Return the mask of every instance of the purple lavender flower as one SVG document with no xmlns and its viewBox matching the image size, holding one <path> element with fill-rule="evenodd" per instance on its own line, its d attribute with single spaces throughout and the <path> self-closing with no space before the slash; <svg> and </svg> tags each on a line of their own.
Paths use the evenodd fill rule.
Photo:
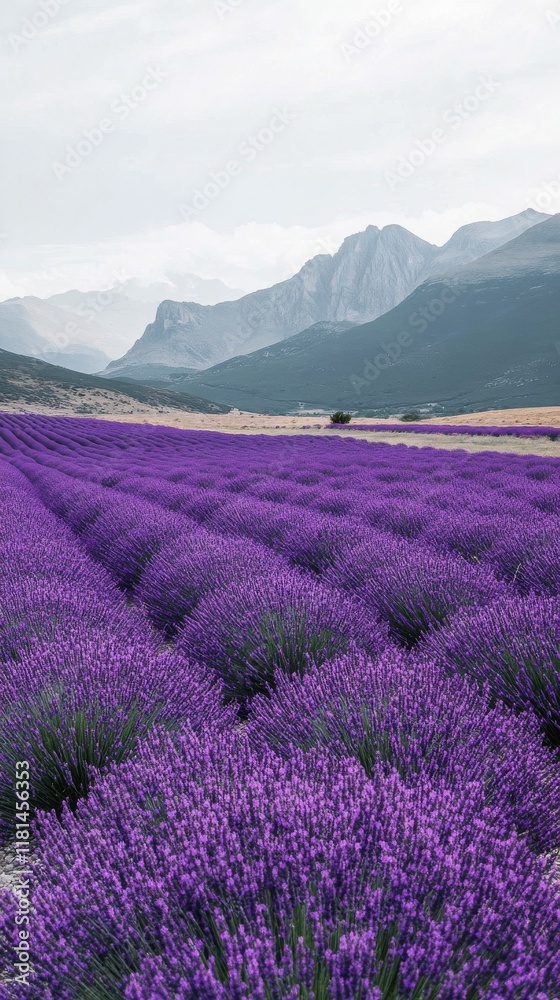
<svg viewBox="0 0 560 1000">
<path fill-rule="evenodd" d="M 352 601 L 325 588 L 311 579 L 287 573 L 267 578 L 232 582 L 227 590 L 210 595 L 202 600 L 179 634 L 178 645 L 191 658 L 212 666 L 223 679 L 227 698 L 239 700 L 242 705 L 257 691 L 265 689 L 273 680 L 275 672 L 302 673 L 313 663 L 318 664 L 346 651 L 353 643 L 371 653 L 378 653 L 387 643 L 386 628 L 358 601 Z"/>
<path fill-rule="evenodd" d="M 472 678 L 517 711 L 534 710 L 547 739 L 554 746 L 560 745 L 560 602 L 558 598 L 545 599 L 530 596 L 493 603 L 486 608 L 463 612 L 455 616 L 446 627 L 428 637 L 422 647 L 423 652 L 444 666 L 448 671 L 462 673 Z"/>
<path fill-rule="evenodd" d="M 37 645 L 32 654 L 16 664 L 0 664 L 0 683 L 4 706 L 0 720 L 0 836 L 6 840 L 13 831 L 15 811 L 15 761 L 26 758 L 31 764 L 31 808 L 59 810 L 65 800 L 74 809 L 78 799 L 86 795 L 92 780 L 112 763 L 131 757 L 139 740 L 156 723 L 174 728 L 188 719 L 196 730 L 203 724 L 229 725 L 230 713 L 222 707 L 221 687 L 209 670 L 191 663 L 177 652 L 158 652 L 156 642 L 126 641 L 124 635 L 106 637 L 100 631 L 75 629 L 71 639 Z"/>
<path fill-rule="evenodd" d="M 343 551 L 325 575 L 327 582 L 355 595 L 388 622 L 393 637 L 406 645 L 413 645 L 426 632 L 443 624 L 453 613 L 466 606 L 481 605 L 508 593 L 489 572 L 470 566 L 466 561 L 439 554 L 427 547 L 393 538 L 380 532 L 368 531 L 360 544 Z"/>
<path fill-rule="evenodd" d="M 487 804 L 498 804 L 519 831 L 526 832 L 532 845 L 542 852 L 560 848 L 560 764 L 544 747 L 532 712 L 519 717 L 500 703 L 491 708 L 472 682 L 446 673 L 433 663 L 420 661 L 394 649 L 374 659 L 355 653 L 310 669 L 302 678 L 277 674 L 273 695 L 257 695 L 252 703 L 248 732 L 250 740 L 257 751 L 268 745 L 286 759 L 297 749 L 326 746 L 338 757 L 356 756 L 370 775 L 380 763 L 396 768 L 407 782 L 415 782 L 423 775 L 459 788 L 476 778 L 484 783 Z"/>
<path fill-rule="evenodd" d="M 175 539 L 164 546 L 145 569 L 136 596 L 145 605 L 154 624 L 172 635 L 187 616 L 193 612 L 200 600 L 213 591 L 227 590 L 234 580 L 268 576 L 275 567 L 277 571 L 289 569 L 288 563 L 265 548 L 247 539 L 235 539 L 217 535 L 199 528 L 180 539 Z"/>
<path fill-rule="evenodd" d="M 485 807 L 482 782 L 452 791 L 422 778 L 410 788 L 393 772 L 375 771 L 369 779 L 358 762 L 317 751 L 283 761 L 264 750 L 254 754 L 241 734 L 177 734 L 153 733 L 138 757 L 99 781 L 75 816 L 65 811 L 61 822 L 46 816 L 39 836 L 31 945 L 34 967 L 30 987 L 11 986 L 10 997 L 73 999 L 91 992 L 134 1000 L 150 996 L 188 1000 L 317 996 L 317 1000 L 397 997 L 448 1000 L 467 997 L 549 1000 L 560 988 L 559 888 L 547 878 L 547 869 L 506 826 L 499 811 Z"/>
</svg>

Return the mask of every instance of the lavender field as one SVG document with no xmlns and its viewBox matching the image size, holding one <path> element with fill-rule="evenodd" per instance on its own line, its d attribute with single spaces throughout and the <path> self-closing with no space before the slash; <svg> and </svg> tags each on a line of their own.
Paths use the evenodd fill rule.
<svg viewBox="0 0 560 1000">
<path fill-rule="evenodd" d="M 24 876 L 0 893 L 0 999 L 67 1000 L 558 1000 L 560 992 L 560 464 L 556 459 L 372 444 L 351 438 L 242 436 L 75 419 L 2 414 L 0 418 L 0 672 L 0 838 Z"/>
<path fill-rule="evenodd" d="M 352 423 L 351 427 L 347 424 L 331 423 L 326 428 L 333 430 L 373 431 L 403 433 L 440 434 L 500 437 L 538 438 L 545 437 L 552 441 L 560 440 L 560 428 L 549 426 L 525 426 L 459 425 L 418 423 L 372 423 L 366 424 Z"/>
</svg>

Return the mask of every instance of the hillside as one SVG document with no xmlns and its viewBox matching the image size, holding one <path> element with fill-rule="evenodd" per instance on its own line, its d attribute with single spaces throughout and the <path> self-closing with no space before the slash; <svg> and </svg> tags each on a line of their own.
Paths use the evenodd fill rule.
<svg viewBox="0 0 560 1000">
<path fill-rule="evenodd" d="M 135 366 L 163 365 L 202 370 L 233 357 L 247 354 L 283 341 L 320 322 L 347 322 L 356 325 L 374 320 L 392 309 L 424 281 L 454 266 L 472 261 L 549 217 L 530 210 L 500 222 L 476 223 L 462 228 L 442 247 L 434 246 L 396 224 L 381 229 L 371 225 L 364 231 L 348 237 L 334 255 L 321 254 L 309 260 L 296 275 L 271 287 L 244 296 L 238 300 L 205 307 L 192 302 L 163 301 L 159 307 L 155 320 L 124 357 L 111 363 L 103 374 L 133 375 Z"/>
<path fill-rule="evenodd" d="M 159 411 L 181 411 L 207 413 L 227 413 L 227 405 L 216 404 L 192 395 L 153 388 L 135 382 L 113 380 L 110 384 L 100 377 L 79 373 L 35 359 L 0 350 L 0 409 L 38 409 L 42 411 L 61 411 L 78 414 L 131 413 L 155 413 Z"/>
<path fill-rule="evenodd" d="M 343 408 L 374 415 L 388 415 L 412 408 L 440 414 L 498 408 L 557 405 L 560 399 L 560 332 L 558 321 L 560 306 L 560 216 L 555 216 L 476 262 L 453 270 L 443 280 L 426 282 L 397 307 L 379 319 L 317 343 L 309 343 L 306 331 L 285 344 L 229 361 L 181 382 L 181 387 L 235 407 L 268 413 L 287 413 L 300 406 L 330 409 Z"/>
</svg>

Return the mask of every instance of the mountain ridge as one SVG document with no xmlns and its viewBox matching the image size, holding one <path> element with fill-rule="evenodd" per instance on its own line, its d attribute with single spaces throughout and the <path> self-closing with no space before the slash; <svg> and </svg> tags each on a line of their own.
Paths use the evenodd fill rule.
<svg viewBox="0 0 560 1000">
<path fill-rule="evenodd" d="M 282 352 L 279 345 L 238 359 L 232 359 L 197 375 L 185 376 L 179 386 L 242 409 L 273 413 L 291 412 L 303 402 L 307 408 L 345 409 L 382 416 L 417 408 L 440 413 L 518 405 L 556 405 L 560 399 L 560 333 L 557 316 L 560 309 L 560 215 L 549 218 L 482 258 L 448 272 L 444 279 L 430 278 L 387 314 L 368 324 L 353 327 L 342 336 L 325 338 L 319 346 L 306 342 L 306 331 L 288 340 Z"/>
<path fill-rule="evenodd" d="M 443 247 L 436 247 L 400 226 L 390 225 L 383 228 L 368 226 L 363 232 L 348 235 L 334 255 L 320 254 L 310 259 L 293 277 L 235 300 L 211 306 L 166 300 L 159 305 L 154 322 L 148 325 L 143 335 L 123 357 L 111 363 L 102 374 L 131 373 L 135 365 L 155 364 L 203 370 L 237 355 L 243 355 L 284 340 L 320 322 L 348 321 L 358 325 L 374 320 L 392 309 L 424 281 L 452 265 L 467 263 L 549 217 L 531 209 L 495 223 L 473 223 L 458 230 Z"/>
</svg>

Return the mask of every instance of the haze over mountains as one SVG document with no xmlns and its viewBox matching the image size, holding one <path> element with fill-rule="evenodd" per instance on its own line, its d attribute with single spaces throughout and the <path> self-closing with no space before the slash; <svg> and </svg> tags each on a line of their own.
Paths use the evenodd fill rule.
<svg viewBox="0 0 560 1000">
<path fill-rule="evenodd" d="M 560 216 L 553 216 L 478 260 L 448 271 L 444 278 L 429 278 L 395 308 L 373 322 L 325 336 L 315 328 L 302 333 L 281 344 L 225 362 L 205 372 L 185 377 L 174 386 L 235 407 L 269 413 L 288 413 L 298 408 L 351 409 L 363 414 L 390 415 L 412 409 L 436 413 L 453 413 L 503 407 L 557 405 L 560 399 Z"/>
<path fill-rule="evenodd" d="M 163 289 L 196 290 L 202 298 L 230 291 L 230 300 L 212 304 L 165 300 L 157 309 L 156 318 L 122 358 L 110 362 L 101 374 L 112 381 L 128 377 L 146 385 L 256 412 L 287 413 L 304 409 L 329 410 L 342 407 L 361 414 L 390 415 L 412 408 L 442 414 L 482 408 L 557 404 L 560 397 L 560 336 L 557 317 L 560 304 L 560 216 L 551 217 L 529 210 L 509 219 L 462 226 L 442 248 L 432 245 L 399 226 L 374 227 L 347 238 L 335 255 L 321 254 L 308 261 L 293 278 L 235 300 L 235 290 L 188 275 L 166 275 L 164 281 L 148 287 L 131 280 L 102 293 L 72 291 L 43 300 L 31 296 L 0 303 L 0 347 L 89 373 L 106 365 L 109 355 L 157 306 L 141 296 L 159 296 Z"/>
<path fill-rule="evenodd" d="M 77 316 L 87 335 L 99 346 L 100 342 L 96 327 L 106 332 L 101 343 L 110 360 L 116 358 L 128 350 L 154 319 L 158 307 L 162 300 L 171 296 L 181 297 L 192 296 L 200 303 L 210 305 L 229 299 L 234 299 L 243 293 L 239 290 L 232 289 L 217 279 L 204 279 L 192 274 L 181 274 L 169 272 L 162 281 L 144 284 L 134 279 L 127 279 L 107 290 L 97 290 L 86 292 L 75 290 L 51 296 L 46 302 Z"/>
<path fill-rule="evenodd" d="M 112 360 L 126 352 L 154 318 L 160 301 L 168 295 L 194 295 L 202 302 L 210 304 L 243 294 L 238 290 L 232 289 L 219 280 L 199 278 L 195 275 L 169 272 L 161 282 L 145 284 L 133 279 L 128 279 L 109 289 L 84 292 L 76 289 L 42 299 L 35 296 L 13 298 L 0 303 L 0 349 L 41 358 L 48 362 L 86 373 L 99 372 Z"/>
<path fill-rule="evenodd" d="M 109 355 L 98 347 L 90 346 L 89 340 L 104 344 L 105 332 L 96 324 L 84 331 L 84 320 L 70 314 L 47 301 L 31 296 L 6 300 L 0 303 L 0 349 L 43 359 L 48 362 L 82 372 L 95 372 L 108 363 Z"/>
<path fill-rule="evenodd" d="M 381 230 L 374 226 L 347 238 L 335 255 L 322 254 L 313 258 L 293 277 L 266 289 L 246 295 L 236 301 L 207 306 L 192 302 L 165 301 L 159 306 L 155 320 L 124 357 L 111 363 L 103 374 L 135 376 L 135 367 L 145 372 L 150 365 L 202 370 L 228 359 L 276 344 L 318 323 L 349 322 L 356 325 L 376 319 L 392 309 L 424 281 L 443 274 L 451 268 L 475 260 L 549 217 L 529 209 L 515 217 L 497 222 L 476 223 L 462 227 L 442 248 L 432 245 L 399 226 L 388 226 Z"/>
</svg>

